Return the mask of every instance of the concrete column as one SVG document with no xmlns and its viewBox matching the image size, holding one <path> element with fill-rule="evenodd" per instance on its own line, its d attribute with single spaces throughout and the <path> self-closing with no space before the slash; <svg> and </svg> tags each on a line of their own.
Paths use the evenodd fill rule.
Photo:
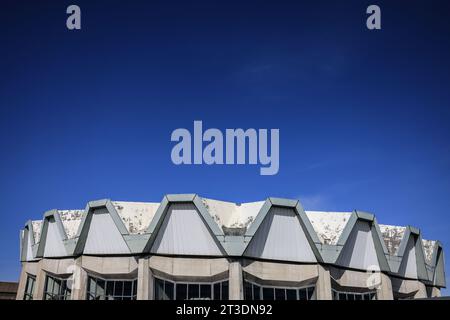
<svg viewBox="0 0 450 320">
<path fill-rule="evenodd" d="M 318 265 L 318 278 L 316 284 L 316 299 L 319 300 L 332 300 L 331 279 L 329 270 L 324 268 L 322 265 Z"/>
<path fill-rule="evenodd" d="M 389 276 L 383 273 L 380 273 L 380 279 L 381 283 L 380 284 L 377 288 L 377 299 L 380 300 L 393 300 L 393 293 L 392 284 L 391 280 Z"/>
<path fill-rule="evenodd" d="M 243 300 L 243 280 L 242 267 L 239 261 L 234 261 L 229 264 L 229 299 L 232 300 Z"/>
<path fill-rule="evenodd" d="M 38 266 L 36 276 L 36 281 L 34 289 L 33 298 L 35 300 L 42 300 L 44 299 L 44 295 L 46 276 L 46 272 L 42 269 L 44 261 L 40 260 L 38 264 Z"/>
<path fill-rule="evenodd" d="M 419 281 L 417 281 L 417 287 L 418 289 L 414 296 L 414 299 L 423 298 L 427 298 L 426 285 Z"/>
<path fill-rule="evenodd" d="M 72 284 L 72 290 L 71 299 L 74 300 L 86 300 L 88 275 L 87 274 L 86 270 L 83 269 L 82 264 L 82 257 L 80 257 L 75 260 L 75 265 L 73 269 Z"/>
<path fill-rule="evenodd" d="M 138 273 L 137 296 L 137 300 L 153 300 L 153 276 L 149 266 L 149 258 L 140 258 L 138 261 Z"/>
<path fill-rule="evenodd" d="M 24 295 L 25 291 L 26 283 L 28 275 L 27 274 L 25 270 L 25 266 L 26 262 L 23 262 L 22 265 L 20 277 L 19 282 L 18 289 L 16 297 L 16 300 L 23 300 Z"/>
</svg>

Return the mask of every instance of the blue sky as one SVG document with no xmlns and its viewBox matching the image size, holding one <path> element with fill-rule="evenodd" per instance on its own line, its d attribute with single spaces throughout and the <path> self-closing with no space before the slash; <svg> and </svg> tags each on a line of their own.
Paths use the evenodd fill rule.
<svg viewBox="0 0 450 320">
<path fill-rule="evenodd" d="M 301 199 L 306 209 L 335 210 L 363 210 L 375 213 L 380 223 L 418 226 L 426 238 L 441 240 L 445 248 L 450 247 L 449 225 L 450 191 L 450 71 L 449 5 L 447 1 L 390 1 L 377 1 L 382 10 L 382 31 L 367 31 L 365 10 L 372 2 L 360 1 L 186 1 L 75 1 L 82 9 L 82 30 L 74 32 L 65 28 L 67 1 L 6 1 L 0 13 L 0 190 L 2 227 L 0 234 L 0 280 L 17 280 L 19 272 L 19 230 L 28 219 L 40 219 L 48 209 L 84 208 L 86 201 L 103 198 L 133 201 L 159 201 L 165 193 L 197 193 L 203 196 L 239 202 L 258 200 L 273 196 Z M 259 166 L 176 166 L 172 164 L 170 134 L 176 128 L 192 129 L 194 120 L 202 120 L 205 128 L 280 128 L 280 172 L 274 176 L 259 176 Z"/>
</svg>

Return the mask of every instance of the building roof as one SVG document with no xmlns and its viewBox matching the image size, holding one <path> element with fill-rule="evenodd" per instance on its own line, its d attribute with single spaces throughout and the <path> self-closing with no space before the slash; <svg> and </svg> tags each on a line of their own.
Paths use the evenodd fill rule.
<svg viewBox="0 0 450 320">
<path fill-rule="evenodd" d="M 155 241 L 166 248 L 172 246 L 177 237 L 170 239 L 162 239 L 158 234 L 168 228 L 172 228 L 174 233 L 187 232 L 192 228 L 201 232 L 208 230 L 217 243 L 217 249 L 209 249 L 213 252 L 231 256 L 244 256 L 251 251 L 253 256 L 269 249 L 251 245 L 252 249 L 247 249 L 254 238 L 263 243 L 277 239 L 277 241 L 305 241 L 311 249 L 316 261 L 334 264 L 345 264 L 355 260 L 351 256 L 355 245 L 360 246 L 359 241 L 374 241 L 367 245 L 377 252 L 371 261 L 378 261 L 381 270 L 394 273 L 399 271 L 404 259 L 413 249 L 409 243 L 412 236 L 415 244 L 417 269 L 421 277 L 428 281 L 437 281 L 441 286 L 445 285 L 445 278 L 436 280 L 435 271 L 438 265 L 443 263 L 442 245 L 436 240 L 423 240 L 418 229 L 411 227 L 379 225 L 372 214 L 359 211 L 346 212 L 304 211 L 298 200 L 269 198 L 264 201 L 237 203 L 200 197 L 196 195 L 166 195 L 161 202 L 137 202 L 102 200 L 90 201 L 84 210 L 52 210 L 45 213 L 43 220 L 29 221 L 21 233 L 22 245 L 21 260 L 29 260 L 49 256 L 54 257 L 60 255 L 68 256 L 82 254 L 86 248 L 92 224 L 102 223 L 95 228 L 96 232 L 109 235 L 109 241 L 116 242 L 124 241 L 122 245 L 109 244 L 109 249 L 114 251 L 97 252 L 103 254 L 133 254 L 155 250 Z M 179 217 L 177 221 L 167 222 L 169 209 L 176 203 L 189 205 L 176 210 L 196 210 L 200 219 L 195 220 L 191 213 Z M 301 261 L 301 254 L 296 247 L 289 251 L 286 247 L 284 259 Z M 88 243 L 89 254 L 96 253 L 102 242 L 102 234 L 96 234 L 95 247 Z M 299 238 L 282 233 L 288 229 L 305 234 Z M 285 207 L 285 211 L 277 211 L 275 219 L 272 208 Z M 207 228 L 192 225 L 197 220 L 202 222 Z M 268 244 L 273 256 L 277 256 L 278 251 Z M 278 225 L 278 230 L 270 230 L 271 224 Z M 354 268 L 364 268 L 365 263 L 361 262 Z M 59 238 L 64 249 L 54 243 Z M 192 238 L 206 241 L 209 236 Z M 360 235 L 368 232 L 373 234 L 369 237 Z M 270 216 L 271 222 L 269 223 L 265 216 Z M 299 227 L 289 227 L 293 223 Z M 288 247 L 293 244 L 285 243 Z M 98 216 L 101 211 L 104 215 Z"/>
</svg>

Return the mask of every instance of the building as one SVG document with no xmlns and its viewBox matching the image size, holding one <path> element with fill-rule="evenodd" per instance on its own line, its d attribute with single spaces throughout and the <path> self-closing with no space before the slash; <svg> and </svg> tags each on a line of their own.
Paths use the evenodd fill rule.
<svg viewBox="0 0 450 320">
<path fill-rule="evenodd" d="M 45 213 L 42 220 L 27 222 L 21 233 L 21 253 L 22 267 L 17 299 L 309 299 L 365 300 L 370 299 L 408 299 L 440 296 L 440 289 L 445 287 L 444 254 L 440 241 L 424 240 L 418 228 L 380 225 L 372 214 L 360 211 L 346 212 L 305 212 L 299 201 L 273 198 L 264 201 L 239 204 L 208 199 L 195 195 L 166 195 L 160 203 L 126 202 L 103 200 L 89 202 L 84 210 L 52 210 Z"/>
<path fill-rule="evenodd" d="M 18 284 L 17 282 L 0 282 L 0 300 L 12 300 L 16 299 L 17 294 Z"/>
</svg>

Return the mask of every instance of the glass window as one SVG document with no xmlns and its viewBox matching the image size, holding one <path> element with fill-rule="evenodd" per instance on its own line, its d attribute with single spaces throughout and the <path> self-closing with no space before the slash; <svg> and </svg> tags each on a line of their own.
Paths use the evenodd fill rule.
<svg viewBox="0 0 450 320">
<path fill-rule="evenodd" d="M 278 300 L 286 300 L 286 289 L 276 288 L 275 289 L 275 299 Z"/>
<path fill-rule="evenodd" d="M 166 281 L 165 280 L 164 288 L 165 296 L 165 300 L 173 300 L 174 298 L 174 283 Z"/>
<path fill-rule="evenodd" d="M 136 300 L 137 286 L 137 279 L 133 280 L 115 280 L 103 279 L 89 276 L 88 280 L 87 297 L 88 300 Z"/>
<path fill-rule="evenodd" d="M 155 278 L 155 299 L 158 300 L 164 300 L 164 281 L 160 279 Z"/>
<path fill-rule="evenodd" d="M 333 289 L 332 291 L 334 300 L 348 300 L 352 301 L 357 300 L 376 300 L 376 292 L 367 292 L 363 293 L 359 292 L 344 292 L 338 291 Z"/>
<path fill-rule="evenodd" d="M 286 300 L 297 300 L 297 293 L 295 289 L 286 289 Z"/>
<path fill-rule="evenodd" d="M 259 286 L 255 285 L 253 285 L 253 300 L 261 300 L 261 288 Z"/>
<path fill-rule="evenodd" d="M 155 278 L 155 300 L 174 300 L 172 299 L 180 300 L 207 299 L 224 300 L 228 299 L 228 280 L 214 283 L 191 283 L 175 282 L 158 278 Z"/>
<path fill-rule="evenodd" d="M 194 284 L 190 283 L 189 285 L 188 283 L 188 300 L 197 299 L 199 298 L 199 284 Z"/>
<path fill-rule="evenodd" d="M 310 287 L 306 288 L 308 299 L 308 300 L 312 300 L 313 299 L 314 291 L 314 287 Z"/>
<path fill-rule="evenodd" d="M 253 288 L 252 284 L 248 282 L 244 282 L 244 299 L 247 300 L 254 300 L 253 293 Z"/>
<path fill-rule="evenodd" d="M 46 278 L 44 293 L 44 300 L 69 300 L 71 296 L 71 289 L 67 285 L 67 279 L 62 279 L 47 275 Z"/>
<path fill-rule="evenodd" d="M 123 296 L 123 281 L 115 281 L 114 294 L 114 296 Z"/>
<path fill-rule="evenodd" d="M 310 300 L 314 299 L 314 293 L 315 287 L 313 286 L 302 288 L 287 288 L 279 287 L 261 286 L 254 283 L 248 281 L 244 281 L 244 299 L 247 300 Z"/>
<path fill-rule="evenodd" d="M 263 291 L 262 289 L 263 295 L 263 300 L 274 300 L 274 288 L 271 288 L 263 287 Z"/>
<path fill-rule="evenodd" d="M 200 287 L 200 298 L 205 299 L 212 299 L 211 286 L 210 284 L 201 284 Z"/>
<path fill-rule="evenodd" d="M 226 281 L 221 282 L 221 292 L 222 296 L 221 296 L 220 300 L 228 300 L 229 298 L 229 285 L 228 280 Z"/>
<path fill-rule="evenodd" d="M 307 300 L 307 294 L 306 290 L 299 290 L 299 300 Z"/>
<path fill-rule="evenodd" d="M 176 284 L 176 300 L 186 300 L 187 298 L 187 284 L 182 284 L 178 283 L 180 284 Z"/>
<path fill-rule="evenodd" d="M 214 286 L 214 299 L 216 300 L 220 299 L 221 295 L 221 284 L 219 283 L 215 283 Z"/>
<path fill-rule="evenodd" d="M 28 275 L 27 276 L 26 285 L 23 300 L 33 300 L 33 295 L 36 278 L 34 276 Z"/>
</svg>

